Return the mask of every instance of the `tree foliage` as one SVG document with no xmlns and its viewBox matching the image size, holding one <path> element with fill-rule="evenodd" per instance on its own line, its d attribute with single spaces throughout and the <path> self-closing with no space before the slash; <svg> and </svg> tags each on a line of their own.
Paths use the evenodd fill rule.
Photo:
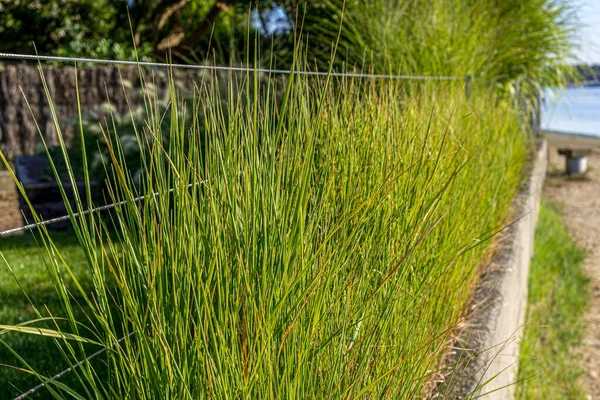
<svg viewBox="0 0 600 400">
<path fill-rule="evenodd" d="M 32 1 L 16 0 L 0 0 L 0 51 L 34 54 L 33 42 L 39 53 L 68 56 L 111 57 L 133 60 L 135 47 L 139 55 L 164 59 L 169 52 L 181 59 L 191 58 L 196 59 L 206 57 L 211 43 L 219 49 L 224 58 L 230 58 L 234 46 L 232 38 L 246 34 L 249 11 L 254 5 L 265 6 L 251 1 L 223 0 L 38 0 Z"/>
<path fill-rule="evenodd" d="M 119 56 L 124 57 L 130 48 L 126 40 L 126 32 L 123 28 L 123 23 L 126 18 L 126 4 L 124 0 L 0 0 L 0 51 L 34 54 L 35 50 L 33 44 L 39 53 L 66 56 Z"/>
<path fill-rule="evenodd" d="M 469 75 L 497 82 L 501 85 L 518 81 L 553 85 L 563 81 L 565 61 L 572 56 L 573 33 L 575 29 L 572 6 L 561 0 L 468 0 L 458 1 L 436 0 L 300 0 L 281 2 L 290 14 L 297 12 L 297 27 L 301 26 L 308 50 L 309 59 L 323 69 L 328 67 L 335 49 L 337 65 L 366 66 L 383 73 L 393 72 L 422 75 Z M 294 37 L 282 38 L 292 44 Z"/>
<path fill-rule="evenodd" d="M 552 85 L 564 80 L 564 61 L 570 57 L 573 31 L 572 8 L 562 0 L 531 0 L 525 3 L 520 0 L 464 0 L 451 2 L 443 0 L 81 0 L 0 0 L 0 51 L 34 52 L 30 42 L 35 42 L 39 53 L 78 56 L 91 56 L 134 59 L 134 46 L 140 56 L 163 61 L 170 57 L 179 62 L 202 62 L 209 58 L 223 64 L 255 58 L 253 36 L 261 34 L 263 52 L 256 55 L 263 63 L 285 68 L 290 67 L 299 37 L 303 41 L 308 63 L 324 70 L 334 61 L 336 68 L 366 67 L 379 72 L 400 72 L 404 74 L 447 75 L 470 75 L 497 82 L 503 87 L 518 82 Z M 271 18 L 276 14 L 288 20 L 282 23 Z"/>
</svg>

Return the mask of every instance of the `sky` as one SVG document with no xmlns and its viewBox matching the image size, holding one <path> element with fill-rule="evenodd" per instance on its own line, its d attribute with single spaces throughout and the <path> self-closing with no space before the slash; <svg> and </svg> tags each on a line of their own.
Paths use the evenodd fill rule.
<svg viewBox="0 0 600 400">
<path fill-rule="evenodd" d="M 577 16 L 581 25 L 580 35 L 580 47 L 576 54 L 580 61 L 589 64 L 600 64 L 600 0 L 571 0 L 572 4 L 577 8 Z"/>
</svg>

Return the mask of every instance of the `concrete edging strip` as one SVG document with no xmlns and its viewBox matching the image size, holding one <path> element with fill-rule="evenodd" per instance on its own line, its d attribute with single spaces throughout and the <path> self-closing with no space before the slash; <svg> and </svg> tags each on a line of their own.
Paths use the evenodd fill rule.
<svg viewBox="0 0 600 400">
<path fill-rule="evenodd" d="M 534 155 L 529 177 L 516 199 L 516 207 L 515 217 L 519 219 L 503 234 L 502 247 L 492 258 L 489 267 L 481 278 L 473 296 L 465 328 L 459 335 L 458 342 L 454 346 L 456 350 L 449 357 L 447 364 L 455 366 L 446 379 L 434 397 L 458 399 L 473 397 L 487 400 L 514 399 L 519 357 L 519 344 L 525 322 L 527 302 L 529 269 L 533 251 L 534 237 L 542 190 L 547 168 L 547 142 L 543 140 Z"/>
</svg>

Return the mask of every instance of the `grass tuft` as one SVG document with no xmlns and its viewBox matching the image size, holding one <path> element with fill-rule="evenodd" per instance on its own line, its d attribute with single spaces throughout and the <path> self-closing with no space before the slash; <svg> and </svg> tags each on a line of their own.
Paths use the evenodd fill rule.
<svg viewBox="0 0 600 400">
<path fill-rule="evenodd" d="M 330 80 L 293 76 L 287 83 L 274 80 L 259 85 L 258 74 L 230 75 L 225 100 L 217 80 L 201 82 L 191 103 L 181 100 L 171 84 L 170 123 L 165 128 L 155 92 L 146 92 L 146 123 L 136 131 L 137 139 L 148 144 L 142 148 L 142 175 L 131 177 L 116 130 L 109 123 L 103 128 L 110 156 L 108 193 L 111 202 L 122 202 L 108 220 L 92 215 L 73 221 L 94 285 L 91 293 L 45 229 L 37 238 L 47 252 L 48 268 L 61 305 L 50 311 L 65 320 L 34 324 L 61 333 L 47 342 L 56 345 L 68 365 L 99 348 L 65 337 L 85 337 L 106 346 L 105 369 L 89 363 L 75 370 L 80 396 L 152 398 L 158 392 L 169 398 L 284 398 L 364 397 L 408 398 L 420 395 L 430 371 L 436 369 L 450 333 L 462 313 L 479 262 L 493 233 L 504 225 L 527 152 L 524 130 L 510 103 L 499 101 L 492 92 L 480 90 L 467 100 L 459 83 L 438 83 L 411 88 L 409 97 L 405 83 L 347 79 Z M 66 394 L 66 386 L 53 383 L 47 386 L 56 398 Z M 131 199 L 140 193 L 148 196 L 138 204 Z"/>
</svg>

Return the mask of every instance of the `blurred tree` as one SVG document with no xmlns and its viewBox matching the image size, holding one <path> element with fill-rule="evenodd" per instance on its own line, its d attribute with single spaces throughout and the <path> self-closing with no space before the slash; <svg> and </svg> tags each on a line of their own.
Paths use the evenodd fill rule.
<svg viewBox="0 0 600 400">
<path fill-rule="evenodd" d="M 564 1 L 546 0 L 456 0 L 109 0 L 0 0 L 0 51 L 33 52 L 31 42 L 35 41 L 38 51 L 43 54 L 129 59 L 134 57 L 134 43 L 140 56 L 165 60 L 170 52 L 177 62 L 202 62 L 209 58 L 221 64 L 257 58 L 261 64 L 287 69 L 293 59 L 295 45 L 301 45 L 306 62 L 324 71 L 333 60 L 336 68 L 366 67 L 376 72 L 400 72 L 408 74 L 449 75 L 471 75 L 495 81 L 503 87 L 514 82 L 541 82 L 545 85 L 557 84 L 564 76 L 563 61 L 569 57 L 573 27 L 568 17 L 570 8 Z M 260 35 L 261 45 L 254 46 L 252 31 Z"/>
<path fill-rule="evenodd" d="M 181 55 L 195 50 L 196 46 L 212 32 L 216 23 L 221 16 L 228 13 L 239 2 L 235 0 L 220 0 L 216 1 L 196 0 L 133 0 L 130 8 L 135 42 L 138 46 L 144 43 L 151 44 L 154 54 L 162 59 L 169 50 L 176 55 Z"/>
<path fill-rule="evenodd" d="M 134 44 L 142 58 L 154 56 L 163 61 L 169 51 L 177 58 L 199 61 L 208 55 L 209 44 L 218 49 L 221 61 L 229 61 L 246 41 L 248 30 L 253 28 L 248 26 L 252 12 L 257 6 L 264 10 L 273 6 L 271 1 L 217 0 L 16 0 L 0 0 L 0 51 L 34 53 L 34 42 L 39 53 L 69 56 L 110 57 L 124 59 L 134 59 Z"/>
<path fill-rule="evenodd" d="M 51 54 L 65 56 L 112 57 L 131 58 L 133 53 L 127 21 L 127 0 L 0 0 L 0 51 L 34 54 L 33 42 L 40 54 Z"/>
<path fill-rule="evenodd" d="M 288 16 L 290 11 L 300 1 L 296 0 L 273 1 L 265 0 L 132 0 L 130 4 L 130 12 L 136 45 L 151 44 L 155 56 L 162 60 L 169 51 L 175 58 L 200 60 L 209 56 L 208 50 L 214 49 L 218 52 L 219 62 L 230 63 L 239 56 L 248 56 L 253 50 L 247 48 L 248 32 L 255 31 L 265 37 L 280 36 L 289 36 L 292 26 Z M 279 45 L 278 52 L 291 49 L 290 41 L 276 41 Z"/>
</svg>

